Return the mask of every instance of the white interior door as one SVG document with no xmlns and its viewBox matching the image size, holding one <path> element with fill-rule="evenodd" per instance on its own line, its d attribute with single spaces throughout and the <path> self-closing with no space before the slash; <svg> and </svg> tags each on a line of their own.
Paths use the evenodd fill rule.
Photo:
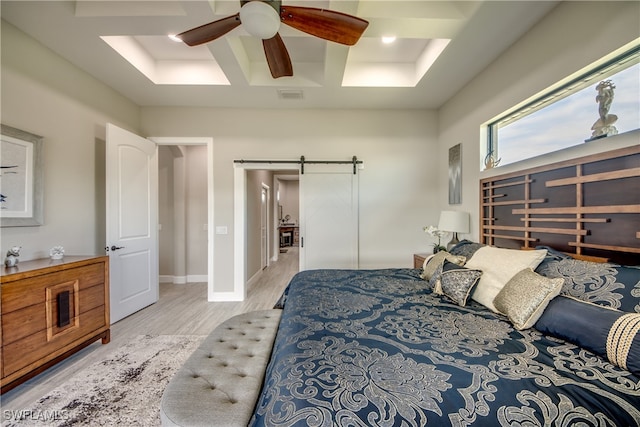
<svg viewBox="0 0 640 427">
<path fill-rule="evenodd" d="M 349 165 L 305 165 L 305 171 L 300 176 L 300 270 L 324 268 L 338 268 L 353 269 L 358 268 L 359 262 L 358 233 L 359 226 L 358 197 L 358 175 L 353 173 L 353 167 Z"/>
<path fill-rule="evenodd" d="M 106 209 L 107 247 L 110 260 L 110 316 L 113 323 L 157 301 L 158 297 L 158 289 L 157 220 L 158 216 L 157 189 L 157 152 L 155 143 L 111 124 L 107 124 L 106 141 L 106 192 L 107 198 Z"/>
</svg>

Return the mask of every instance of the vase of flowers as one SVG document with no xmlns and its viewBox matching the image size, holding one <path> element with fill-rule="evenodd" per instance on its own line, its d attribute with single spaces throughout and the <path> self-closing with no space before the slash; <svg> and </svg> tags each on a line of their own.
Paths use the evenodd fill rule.
<svg viewBox="0 0 640 427">
<path fill-rule="evenodd" d="M 437 244 L 434 244 L 433 251 L 434 254 L 440 251 L 446 250 L 446 248 L 441 245 L 441 240 L 443 236 L 448 232 L 441 230 L 434 226 L 423 226 L 423 231 L 435 238 L 437 238 Z"/>
</svg>

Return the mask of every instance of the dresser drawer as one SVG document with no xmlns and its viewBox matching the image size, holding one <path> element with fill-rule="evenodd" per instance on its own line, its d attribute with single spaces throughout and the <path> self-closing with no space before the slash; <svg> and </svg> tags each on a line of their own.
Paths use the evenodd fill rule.
<svg viewBox="0 0 640 427">
<path fill-rule="evenodd" d="M 3 356 L 4 360 L 3 367 L 3 376 L 8 376 L 39 361 L 45 357 L 56 357 L 64 353 L 74 346 L 75 342 L 89 336 L 94 332 L 106 326 L 104 320 L 104 306 L 100 306 L 79 315 L 79 323 L 83 326 L 76 328 L 71 328 L 53 337 L 49 337 L 46 329 L 38 331 L 12 343 L 3 346 Z"/>
<path fill-rule="evenodd" d="M 2 319 L 3 341 L 3 345 L 7 345 L 24 338 L 44 331 L 46 334 L 48 327 L 54 329 L 57 318 L 58 308 L 57 301 L 55 298 L 46 302 L 44 311 L 41 304 L 27 306 L 27 307 L 7 313 L 3 310 Z M 88 288 L 83 288 L 79 290 L 79 313 L 75 313 L 75 304 L 70 304 L 71 314 L 69 321 L 72 325 L 76 316 L 80 315 L 82 321 L 82 314 L 97 307 L 105 307 L 105 302 L 104 287 L 100 285 L 96 285 Z M 79 327 L 81 331 L 90 332 L 81 320 Z M 76 295 L 70 294 L 68 298 L 73 299 Z"/>
<path fill-rule="evenodd" d="M 105 282 L 105 273 L 104 264 L 99 263 L 69 269 L 52 273 L 45 274 L 34 277 L 28 280 L 22 280 L 10 283 L 3 284 L 2 289 L 2 314 L 7 313 L 27 307 L 31 305 L 41 305 L 45 303 L 47 292 L 46 290 L 60 284 L 78 280 L 78 289 L 83 289 L 102 284 Z"/>
</svg>

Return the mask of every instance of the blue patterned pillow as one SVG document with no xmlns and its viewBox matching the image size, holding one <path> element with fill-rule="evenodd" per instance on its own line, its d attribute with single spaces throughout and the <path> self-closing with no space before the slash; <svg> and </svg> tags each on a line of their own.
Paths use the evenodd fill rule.
<svg viewBox="0 0 640 427">
<path fill-rule="evenodd" d="M 635 312 L 640 313 L 640 268 L 608 263 L 600 263 L 577 260 L 560 254 L 554 251 L 536 268 L 536 272 L 549 278 L 563 278 L 565 282 L 561 294 L 574 297 L 581 300 L 627 312 Z"/>
<path fill-rule="evenodd" d="M 633 373 L 640 376 L 640 313 L 628 313 L 587 303 L 567 297 L 560 296 L 550 301 L 545 311 L 535 325 L 536 330 L 565 340 L 603 357 L 613 364 L 628 370 Z"/>
<path fill-rule="evenodd" d="M 458 265 L 445 260 L 440 280 L 440 287 L 444 295 L 460 306 L 465 306 L 469 296 L 478 282 L 482 274 L 481 270 L 470 269 L 462 267 Z"/>
<path fill-rule="evenodd" d="M 465 256 L 468 261 L 477 250 L 486 245 L 485 244 L 473 242 L 465 239 L 461 241 L 452 248 L 449 252 L 454 255 L 458 255 Z"/>
</svg>

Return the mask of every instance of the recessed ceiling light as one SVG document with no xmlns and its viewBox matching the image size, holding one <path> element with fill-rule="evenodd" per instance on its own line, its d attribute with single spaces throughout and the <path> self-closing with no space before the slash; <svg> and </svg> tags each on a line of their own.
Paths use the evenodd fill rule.
<svg viewBox="0 0 640 427">
<path fill-rule="evenodd" d="M 396 39 L 396 36 L 383 36 L 382 38 L 382 42 L 385 44 L 389 44 L 393 43 Z"/>
<path fill-rule="evenodd" d="M 177 42 L 182 42 L 182 40 L 178 37 L 176 36 L 178 35 L 170 34 L 168 36 L 172 41 Z"/>
</svg>

